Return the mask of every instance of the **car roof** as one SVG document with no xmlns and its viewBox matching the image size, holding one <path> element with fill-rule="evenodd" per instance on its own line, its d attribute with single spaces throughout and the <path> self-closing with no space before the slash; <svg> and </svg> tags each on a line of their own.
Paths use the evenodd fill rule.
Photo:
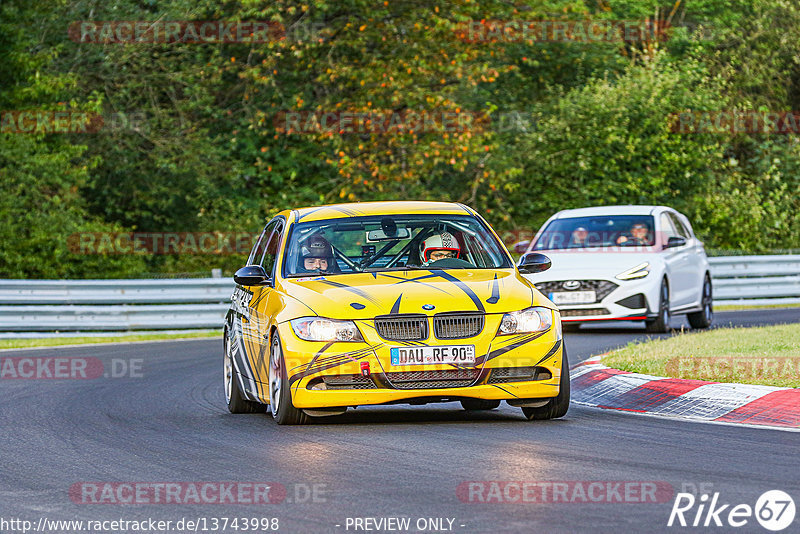
<svg viewBox="0 0 800 534">
<path fill-rule="evenodd" d="M 619 205 L 617 206 L 607 206 L 583 208 L 563 210 L 555 214 L 554 218 L 560 219 L 565 218 L 592 216 L 621 215 L 650 215 L 661 211 L 668 210 L 672 211 L 672 209 L 666 206 L 644 205 Z"/>
<path fill-rule="evenodd" d="M 442 214 L 473 214 L 466 206 L 457 203 L 426 201 L 382 201 L 378 202 L 368 202 L 348 203 L 302 208 L 292 210 L 295 214 L 295 221 L 305 222 L 319 220 L 363 216 L 386 215 L 397 215 L 417 213 Z"/>
</svg>

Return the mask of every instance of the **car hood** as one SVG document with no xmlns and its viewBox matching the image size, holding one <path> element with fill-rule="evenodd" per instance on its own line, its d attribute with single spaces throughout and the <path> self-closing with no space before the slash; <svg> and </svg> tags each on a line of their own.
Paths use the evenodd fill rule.
<svg viewBox="0 0 800 534">
<path fill-rule="evenodd" d="M 485 270 L 454 269 L 450 270 L 417 270 L 318 276 L 285 279 L 281 282 L 284 291 L 310 308 L 319 316 L 346 319 L 367 319 L 380 315 L 396 313 L 420 313 L 431 315 L 444 312 L 463 311 L 483 311 L 487 313 L 501 313 L 524 309 L 533 305 L 553 306 L 514 269 Z"/>
<path fill-rule="evenodd" d="M 541 252 L 552 261 L 551 268 L 544 272 L 524 276 L 530 281 L 536 283 L 548 281 L 579 279 L 607 279 L 614 280 L 615 276 L 644 262 L 648 262 L 654 267 L 662 260 L 657 253 L 635 252 L 622 252 Z"/>
</svg>

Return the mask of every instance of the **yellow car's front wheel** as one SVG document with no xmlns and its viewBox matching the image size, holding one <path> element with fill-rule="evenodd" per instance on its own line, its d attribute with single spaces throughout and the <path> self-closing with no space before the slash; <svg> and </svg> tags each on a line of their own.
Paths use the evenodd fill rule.
<svg viewBox="0 0 800 534">
<path fill-rule="evenodd" d="M 309 416 L 293 406 L 289 383 L 279 335 L 276 331 L 272 337 L 268 380 L 270 404 L 270 410 L 275 421 L 282 425 L 294 425 L 305 424 L 309 422 Z"/>
<path fill-rule="evenodd" d="M 563 417 L 568 412 L 570 401 L 570 383 L 569 368 L 566 347 L 562 348 L 562 358 L 561 375 L 559 385 L 559 393 L 546 404 L 538 407 L 523 407 L 522 410 L 528 420 L 545 420 Z"/>
</svg>

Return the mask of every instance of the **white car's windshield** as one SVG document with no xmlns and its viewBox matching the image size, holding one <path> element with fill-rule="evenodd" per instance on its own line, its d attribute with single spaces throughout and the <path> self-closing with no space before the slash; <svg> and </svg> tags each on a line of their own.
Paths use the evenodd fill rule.
<svg viewBox="0 0 800 534">
<path fill-rule="evenodd" d="M 479 220 L 470 216 L 440 215 L 388 215 L 295 223 L 292 228 L 283 264 L 283 276 L 289 277 L 313 274 L 340 274 L 415 269 L 484 269 L 513 267 L 501 244 Z"/>
<path fill-rule="evenodd" d="M 553 220 L 538 237 L 530 249 L 535 251 L 608 247 L 653 246 L 655 237 L 653 216 L 643 215 L 611 216 L 601 216 L 566 218 Z"/>
</svg>

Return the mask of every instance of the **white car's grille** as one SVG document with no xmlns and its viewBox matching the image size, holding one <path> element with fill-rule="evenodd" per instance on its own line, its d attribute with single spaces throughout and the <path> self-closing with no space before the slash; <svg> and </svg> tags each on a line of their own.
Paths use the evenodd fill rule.
<svg viewBox="0 0 800 534">
<path fill-rule="evenodd" d="M 562 280 L 556 281 L 535 282 L 535 287 L 545 295 L 556 292 L 583 291 L 595 291 L 597 300 L 599 302 L 619 286 L 612 282 L 605 280 Z"/>
</svg>

